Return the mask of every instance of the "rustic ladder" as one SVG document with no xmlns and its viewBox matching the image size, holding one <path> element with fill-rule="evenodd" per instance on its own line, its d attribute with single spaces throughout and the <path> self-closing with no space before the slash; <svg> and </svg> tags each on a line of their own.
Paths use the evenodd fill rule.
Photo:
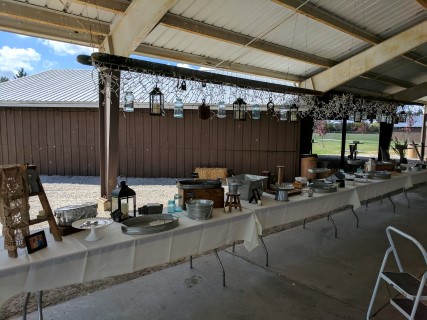
<svg viewBox="0 0 427 320">
<path fill-rule="evenodd" d="M 27 183 L 28 191 L 28 197 L 34 196 L 38 196 L 43 209 L 46 215 L 42 218 L 30 219 L 29 225 L 32 225 L 46 221 L 48 222 L 51 232 L 53 236 L 56 241 L 62 241 L 62 237 L 60 233 L 57 225 L 50 205 L 45 192 L 39 176 L 35 165 L 27 165 L 28 185 Z M 8 250 L 9 257 L 17 258 L 17 249 L 12 250 Z M 17 166 L 2 166 L 1 169 L 6 171 L 9 170 L 16 170 Z M 9 199 L 4 199 L 7 201 Z"/>
</svg>

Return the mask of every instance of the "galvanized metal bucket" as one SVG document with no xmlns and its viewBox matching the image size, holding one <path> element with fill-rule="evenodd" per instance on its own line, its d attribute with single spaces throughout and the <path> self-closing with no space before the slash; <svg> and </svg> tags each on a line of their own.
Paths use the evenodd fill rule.
<svg viewBox="0 0 427 320">
<path fill-rule="evenodd" d="M 212 216 L 213 204 L 215 203 L 211 200 L 199 199 L 196 200 L 186 201 L 186 209 L 188 214 L 188 218 L 196 220 L 207 220 L 211 218 Z"/>
</svg>

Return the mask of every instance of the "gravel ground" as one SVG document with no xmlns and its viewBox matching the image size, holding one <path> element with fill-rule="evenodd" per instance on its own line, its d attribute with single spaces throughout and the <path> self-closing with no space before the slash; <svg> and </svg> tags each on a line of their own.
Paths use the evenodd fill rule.
<svg viewBox="0 0 427 320">
<path fill-rule="evenodd" d="M 100 195 L 100 177 L 72 176 L 40 176 L 44 188 L 52 210 L 68 205 L 79 204 L 86 202 L 96 202 Z M 168 178 L 128 178 L 127 183 L 136 193 L 136 201 L 137 208 L 149 203 L 162 203 L 164 207 L 167 206 L 167 201 L 173 198 L 178 190 L 176 186 L 176 179 Z M 42 208 L 38 197 L 30 197 L 30 215 L 31 219 L 36 218 L 38 213 Z M 33 230 L 48 227 L 47 221 L 43 223 L 34 225 L 29 228 Z M 110 217 L 110 212 L 99 212 L 97 217 Z"/>
</svg>

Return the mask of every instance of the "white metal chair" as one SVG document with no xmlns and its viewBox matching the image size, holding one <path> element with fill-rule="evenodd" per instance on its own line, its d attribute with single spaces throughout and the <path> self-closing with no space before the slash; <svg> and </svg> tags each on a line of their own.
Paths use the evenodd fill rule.
<svg viewBox="0 0 427 320">
<path fill-rule="evenodd" d="M 426 284 L 427 276 L 427 254 L 423 246 L 414 238 L 393 227 L 390 226 L 386 228 L 386 232 L 390 245 L 385 254 L 369 306 L 366 319 L 370 319 L 372 309 L 381 279 L 383 280 L 397 291 L 402 297 L 390 299 L 390 304 L 398 310 L 407 319 L 427 319 L 427 306 L 420 301 L 427 301 L 427 288 Z M 392 232 L 393 232 L 409 240 L 415 244 L 421 252 L 426 265 L 426 269 L 420 279 L 404 271 L 402 265 L 392 238 Z M 391 253 L 393 254 L 399 270 L 399 272 L 392 272 L 384 271 L 386 264 Z"/>
</svg>

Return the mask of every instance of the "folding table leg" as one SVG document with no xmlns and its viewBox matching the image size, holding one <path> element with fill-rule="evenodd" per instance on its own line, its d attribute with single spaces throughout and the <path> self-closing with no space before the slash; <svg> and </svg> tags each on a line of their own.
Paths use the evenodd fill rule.
<svg viewBox="0 0 427 320">
<path fill-rule="evenodd" d="M 29 292 L 25 294 L 23 308 L 23 320 L 26 320 L 27 313 L 27 309 L 29 300 L 31 293 Z"/>
<path fill-rule="evenodd" d="M 350 208 L 354 216 L 356 217 L 357 223 L 356 227 L 358 228 L 359 226 L 359 220 L 358 216 L 355 212 L 353 206 L 350 207 Z"/>
<path fill-rule="evenodd" d="M 269 257 L 267 248 L 264 242 L 263 237 L 261 234 L 259 237 L 261 241 L 261 243 L 263 247 L 266 254 L 266 266 L 269 266 Z"/>
<path fill-rule="evenodd" d="M 328 217 L 328 221 L 329 219 L 332 223 L 334 227 L 335 231 L 335 238 L 337 238 L 337 227 L 333 219 L 331 214 L 329 212 Z"/>
<path fill-rule="evenodd" d="M 391 198 L 391 196 L 389 192 L 387 195 L 389 200 L 393 206 L 393 213 L 395 213 L 395 205 Z"/>
<path fill-rule="evenodd" d="M 225 270 L 220 259 L 216 248 L 215 250 L 214 248 L 214 252 L 216 256 L 218 262 L 222 270 L 223 278 L 223 284 L 224 288 L 226 286 L 225 281 Z"/>
</svg>

